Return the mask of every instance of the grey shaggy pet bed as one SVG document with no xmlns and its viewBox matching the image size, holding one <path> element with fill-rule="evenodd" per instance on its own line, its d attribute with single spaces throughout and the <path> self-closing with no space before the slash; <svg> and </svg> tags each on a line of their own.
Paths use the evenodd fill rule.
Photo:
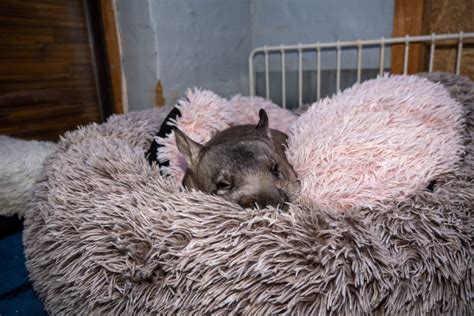
<svg viewBox="0 0 474 316">
<path fill-rule="evenodd" d="M 434 190 L 418 192 L 402 202 L 375 209 L 365 209 L 345 215 L 329 211 L 292 206 L 289 211 L 243 209 L 214 197 L 197 192 L 181 191 L 176 184 L 160 177 L 158 169 L 147 165 L 144 155 L 156 131 L 169 109 L 147 111 L 112 117 L 106 124 L 88 126 L 65 135 L 55 152 L 46 160 L 43 172 L 36 186 L 33 206 L 26 214 L 24 241 L 28 268 L 32 282 L 47 311 L 53 314 L 206 314 L 263 314 L 280 313 L 303 314 L 445 314 L 468 315 L 472 313 L 472 216 L 474 188 L 473 180 L 474 86 L 466 79 L 440 74 L 431 74 L 429 79 L 444 83 L 454 98 L 464 105 L 466 120 L 464 157 L 456 171 L 439 178 Z"/>
</svg>

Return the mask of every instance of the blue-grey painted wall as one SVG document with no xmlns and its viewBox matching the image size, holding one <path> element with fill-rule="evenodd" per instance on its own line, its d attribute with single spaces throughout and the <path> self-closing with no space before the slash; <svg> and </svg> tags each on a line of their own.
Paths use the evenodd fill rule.
<svg viewBox="0 0 474 316">
<path fill-rule="evenodd" d="M 119 24 L 123 49 L 123 61 L 129 100 L 129 108 L 133 110 L 151 107 L 155 101 L 155 86 L 158 79 L 162 81 L 167 104 L 173 104 L 182 97 L 187 89 L 196 86 L 212 90 L 223 96 L 228 96 L 238 93 L 248 94 L 248 55 L 252 48 L 266 44 L 274 44 L 375 38 L 383 36 L 389 37 L 392 31 L 393 17 L 393 0 L 176 0 L 117 0 Z M 343 54 L 342 65 L 346 68 L 353 67 L 356 54 Z M 374 53 L 365 55 L 363 62 L 364 66 L 377 65 L 378 54 Z M 332 68 L 333 59 L 323 59 L 323 67 Z M 288 57 L 288 61 L 291 67 L 292 60 Z"/>
<path fill-rule="evenodd" d="M 157 80 L 161 79 L 167 104 L 174 104 L 189 88 L 198 87 L 212 90 L 221 95 L 228 97 L 248 88 L 246 72 L 248 54 L 251 49 L 250 14 L 250 0 L 181 0 L 177 1 L 157 0 L 118 0 L 117 4 L 124 56 L 124 68 L 128 89 L 129 106 L 130 110 L 148 108 L 154 103 L 154 91 Z"/>
<path fill-rule="evenodd" d="M 134 110 L 147 109 L 153 106 L 155 98 L 155 85 L 159 76 L 156 35 L 150 4 L 148 0 L 142 1 L 120 0 L 117 3 L 117 8 L 123 59 L 123 67 L 127 88 L 129 107 L 130 110 Z"/>
<path fill-rule="evenodd" d="M 173 101 L 182 96 L 187 89 L 196 86 L 218 92 L 221 96 L 230 96 L 242 90 L 241 69 L 245 68 L 247 63 L 247 55 L 250 50 L 250 40 L 251 36 L 250 27 L 249 0 L 192 0 L 164 1 L 152 1 L 152 11 L 155 15 L 156 27 L 157 31 L 156 36 L 158 44 L 158 55 L 163 85 L 167 100 Z"/>
<path fill-rule="evenodd" d="M 328 42 L 386 37 L 390 37 L 392 32 L 394 0 L 259 0 L 251 0 L 252 48 L 270 45 Z M 307 51 L 302 54 L 303 68 L 303 103 L 310 103 L 316 100 L 316 71 L 317 60 L 315 51 Z M 321 96 L 327 96 L 336 92 L 336 49 L 322 50 L 321 59 Z M 291 108 L 298 105 L 298 53 L 295 51 L 285 54 L 286 84 L 286 105 Z M 341 49 L 341 77 L 340 88 L 343 89 L 350 86 L 357 81 L 357 49 Z M 269 55 L 270 73 L 270 99 L 277 104 L 282 104 L 281 85 L 281 60 L 280 53 Z M 362 80 L 375 77 L 378 73 L 380 53 L 379 47 L 364 48 L 362 55 Z M 264 69 L 264 55 L 260 54 L 254 58 L 254 68 L 256 72 L 256 95 L 266 95 Z M 385 48 L 384 68 L 388 68 L 390 64 L 390 48 Z"/>
<path fill-rule="evenodd" d="M 252 48 L 269 45 L 327 42 L 362 39 L 370 39 L 383 37 L 390 37 L 392 32 L 394 0 L 276 0 L 251 0 Z M 363 66 L 368 67 L 377 67 L 379 59 L 378 50 L 368 49 L 363 54 Z M 343 52 L 341 62 L 342 68 L 356 68 L 356 50 L 349 51 Z M 322 54 L 322 67 L 328 69 L 335 67 L 335 54 Z M 296 65 L 296 58 L 287 59 L 289 67 Z M 389 65 L 389 55 L 386 59 L 386 65 Z M 312 60 L 311 55 L 304 59 Z M 312 63 L 308 65 L 316 65 Z"/>
</svg>

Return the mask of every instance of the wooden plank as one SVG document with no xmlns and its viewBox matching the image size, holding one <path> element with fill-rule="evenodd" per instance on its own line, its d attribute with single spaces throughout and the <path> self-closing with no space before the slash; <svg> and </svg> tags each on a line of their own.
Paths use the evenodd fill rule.
<svg viewBox="0 0 474 316">
<path fill-rule="evenodd" d="M 95 101 L 95 88 L 88 86 L 90 87 L 74 88 L 62 88 L 56 89 L 52 88 L 39 90 L 18 90 L 14 92 L 7 93 L 0 96 L 0 108 L 12 111 L 25 109 L 21 108 L 25 105 L 42 104 L 50 104 L 54 103 L 68 105 L 84 102 L 85 103 L 91 103 Z"/>
<path fill-rule="evenodd" d="M 46 67 L 39 65 L 37 68 L 29 70 L 24 68 L 16 73 L 5 73 L 0 72 L 0 87 L 10 82 L 26 82 L 48 80 L 76 80 L 84 77 L 83 71 L 92 71 L 92 65 L 82 64 L 73 64 L 69 65 L 56 65 L 54 68 L 58 71 L 54 73 L 53 69 L 48 70 Z M 93 81 L 93 75 L 91 72 L 90 77 Z M 47 71 L 45 72 L 38 71 L 41 69 Z M 94 82 L 90 82 L 91 85 Z"/>
<path fill-rule="evenodd" d="M 53 104 L 43 107 L 31 106 L 22 111 L 9 112 L 6 117 L 8 124 L 22 123 L 29 121 L 36 121 L 51 120 L 52 118 L 68 116 L 74 116 L 81 115 L 88 112 L 95 113 L 94 111 L 85 111 L 85 108 L 89 107 L 94 104 L 89 104 L 89 105 L 82 103 L 83 104 L 61 105 L 57 105 Z"/>
<path fill-rule="evenodd" d="M 21 60 L 21 62 L 35 61 L 36 62 L 42 62 L 47 60 L 52 62 L 65 61 L 73 62 L 77 64 L 91 64 L 91 56 L 89 46 L 88 44 L 64 44 L 50 43 L 52 44 L 37 45 L 36 47 L 32 47 L 32 45 L 10 44 L 2 45 L 2 49 L 0 49 L 0 60 L 2 61 Z"/>
<path fill-rule="evenodd" d="M 27 112 L 7 113 L 1 112 L 2 121 L 3 123 L 0 129 L 4 130 L 6 129 L 18 131 L 24 129 L 29 125 L 33 125 L 37 126 L 51 124 L 58 121 L 71 121 L 82 120 L 82 117 L 88 117 L 92 115 L 97 119 L 100 113 L 96 109 L 93 102 L 89 104 L 85 103 L 82 103 L 68 109 L 64 108 L 59 108 L 59 106 L 54 104 L 44 104 L 44 109 L 51 108 L 55 108 L 62 111 L 62 113 L 54 112 L 50 112 L 48 117 L 47 115 L 41 113 L 42 117 L 37 117 L 29 116 Z"/>
<path fill-rule="evenodd" d="M 11 26 L 23 26 L 21 25 L 42 27 L 46 26 L 55 27 L 62 27 L 81 28 L 85 28 L 86 26 L 85 22 L 76 21 L 58 20 L 55 19 L 49 20 L 33 18 L 24 18 L 12 17 L 1 15 L 0 18 L 0 27 Z"/>
<path fill-rule="evenodd" d="M 53 42 L 57 44 L 62 43 L 72 44 L 77 43 L 84 44 L 84 43 L 88 44 L 89 42 L 87 30 L 85 27 L 81 28 L 57 28 L 50 26 L 42 25 L 44 26 L 15 25 L 10 27 L 0 28 L 0 34 L 1 42 L 7 44 L 15 43 L 20 44 L 29 45 L 37 43 L 44 43 L 49 44 Z"/>
<path fill-rule="evenodd" d="M 18 6 L 19 5 L 28 6 L 32 6 L 42 8 L 67 8 L 71 10 L 70 14 L 74 14 L 74 12 L 80 9 L 83 5 L 83 1 L 71 0 L 2 0 L 2 3 L 6 5 Z M 27 9 L 29 8 L 24 8 Z"/>
<path fill-rule="evenodd" d="M 395 0 L 394 21 L 392 37 L 398 37 L 408 35 L 422 35 L 429 34 L 429 26 L 428 19 L 430 8 L 430 0 Z M 425 71 L 427 67 L 427 62 L 428 52 L 425 44 L 410 44 L 408 68 L 408 73 L 411 74 Z M 391 54 L 391 72 L 398 74 L 403 73 L 404 57 L 404 44 L 392 45 Z"/>
<path fill-rule="evenodd" d="M 120 114 L 124 113 L 124 105 L 123 98 L 124 98 L 122 62 L 118 32 L 116 12 L 115 4 L 114 0 L 101 0 L 100 5 L 102 14 L 107 52 L 110 77 L 112 85 L 112 94 L 114 106 L 114 113 Z"/>
<path fill-rule="evenodd" d="M 86 125 L 98 119 L 98 113 L 87 113 L 79 116 L 73 116 L 75 117 L 67 116 L 59 117 L 53 121 L 47 121 L 43 120 L 39 121 L 33 121 L 23 122 L 21 126 L 17 126 L 10 128 L 5 128 L 3 124 L 0 127 L 0 134 L 7 134 L 16 137 L 31 139 L 39 139 L 38 135 L 48 132 L 54 135 L 58 135 L 53 139 L 58 139 L 60 135 L 69 130 L 75 129 L 81 125 Z"/>
<path fill-rule="evenodd" d="M 54 41 L 53 32 L 52 28 L 42 27 L 37 28 L 31 27 L 17 27 L 13 28 L 0 28 L 0 35 L 2 46 L 8 44 L 16 44 L 23 43 L 27 44 L 32 43 L 51 43 Z"/>
<path fill-rule="evenodd" d="M 73 80 L 53 80 L 49 77 L 47 81 L 45 80 L 41 81 L 26 81 L 20 82 L 16 81 L 4 83 L 0 83 L 0 94 L 5 93 L 22 90 L 31 90 L 53 88 L 72 88 L 91 87 L 90 80 L 94 80 L 91 78 L 91 74 L 84 73 L 82 74 L 77 74 L 78 76 L 82 75 L 84 79 L 76 78 Z"/>
<path fill-rule="evenodd" d="M 100 115 L 88 32 L 86 25 L 84 2 L 80 0 L 57 1 L 51 0 L 24 1 L 2 0 L 0 6 L 0 133 L 30 139 L 56 139 L 67 130 L 74 130 L 77 126 L 100 121 Z"/>
<path fill-rule="evenodd" d="M 68 63 L 59 62 L 55 62 L 35 63 L 26 62 L 19 64 L 13 64 L 8 61 L 0 61 L 0 75 L 3 76 L 11 74 L 31 74 L 33 75 L 38 73 L 42 74 L 47 73 L 66 73 L 70 72 Z"/>
<path fill-rule="evenodd" d="M 81 10 L 80 2 L 76 1 L 68 1 L 70 5 L 68 6 L 58 6 L 43 4 L 39 1 L 24 2 L 3 0 L 0 3 L 0 9 L 2 12 L 2 16 L 6 17 L 10 17 L 45 20 L 46 25 L 52 18 L 56 20 L 70 22 L 76 22 L 83 23 L 83 18 Z"/>
<path fill-rule="evenodd" d="M 14 82 L 19 83 L 35 81 L 50 80 L 55 80 L 53 81 L 61 80 L 65 81 L 71 79 L 71 74 L 67 73 L 35 73 L 33 78 L 32 73 L 25 73 L 21 74 L 6 74 L 4 75 L 0 74 L 0 90 L 6 84 Z"/>
<path fill-rule="evenodd" d="M 35 0 L 2 0 L 5 2 L 13 2 L 18 3 L 29 4 L 33 3 L 44 6 L 66 7 L 72 8 L 77 8 L 82 5 L 82 1 L 61 0 L 39 0 L 41 1 Z"/>
<path fill-rule="evenodd" d="M 67 123 L 72 123 L 71 129 L 73 129 L 79 124 L 86 124 L 93 121 L 93 120 L 97 119 L 98 113 L 93 111 L 83 111 L 82 113 L 74 115 L 69 114 L 60 116 L 56 118 L 44 119 L 39 119 L 23 120 L 19 125 L 16 121 L 15 124 L 3 124 L 0 128 L 0 135 L 6 131 L 7 133 L 12 132 L 16 133 L 24 131 L 28 133 L 29 132 L 34 132 L 44 130 L 49 128 L 50 126 L 52 130 L 56 126 L 67 126 Z M 84 119 L 92 119 L 88 122 Z"/>
</svg>

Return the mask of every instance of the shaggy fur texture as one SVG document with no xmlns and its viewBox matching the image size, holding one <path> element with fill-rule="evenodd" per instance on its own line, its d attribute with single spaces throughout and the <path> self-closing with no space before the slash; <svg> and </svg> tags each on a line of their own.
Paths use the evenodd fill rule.
<svg viewBox="0 0 474 316">
<path fill-rule="evenodd" d="M 156 110 L 113 117 L 107 124 L 89 126 L 65 135 L 54 154 L 49 157 L 35 190 L 35 205 L 26 214 L 24 241 L 30 277 L 48 312 L 55 314 L 173 314 L 177 313 L 248 314 L 292 313 L 297 314 L 445 314 L 468 315 L 472 312 L 472 217 L 474 189 L 473 168 L 474 88 L 471 82 L 457 77 L 431 75 L 431 80 L 442 81 L 463 106 L 466 119 L 464 137 L 465 150 L 457 168 L 438 177 L 434 192 L 417 191 L 400 201 L 343 215 L 331 210 L 318 209 L 310 205 L 293 205 L 289 211 L 244 209 L 216 197 L 197 192 L 182 191 L 175 182 L 161 178 L 156 166 L 149 167 L 143 156 L 159 123 L 168 112 Z"/>
<path fill-rule="evenodd" d="M 302 185 L 301 195 L 306 200 L 304 204 L 312 203 L 317 207 L 340 211 L 380 206 L 403 199 L 415 191 L 424 189 L 441 174 L 452 171 L 459 160 L 462 144 L 461 136 L 462 108 L 449 94 L 443 86 L 415 76 L 394 76 L 370 80 L 346 90 L 332 98 L 327 98 L 314 104 L 298 120 L 294 114 L 260 98 L 233 97 L 229 102 L 208 91 L 188 91 L 187 100 L 180 103 L 179 107 L 182 117 L 177 119 L 174 125 L 185 131 L 187 135 L 199 142 L 205 143 L 218 131 L 237 124 L 256 124 L 258 108 L 264 108 L 269 114 L 271 127 L 289 134 L 287 157 L 297 173 Z M 173 176 L 180 184 L 186 167 L 184 159 L 177 149 L 173 133 L 166 138 L 157 138 L 158 142 L 164 145 L 159 151 L 158 157 L 163 160 L 171 160 L 170 167 L 165 169 L 165 174 Z"/>
<path fill-rule="evenodd" d="M 259 109 L 265 109 L 270 119 L 270 128 L 287 133 L 289 126 L 295 122 L 297 116 L 289 111 L 281 108 L 269 101 L 259 97 L 251 98 L 238 95 L 229 100 L 224 99 L 209 91 L 193 90 L 188 90 L 186 99 L 179 102 L 177 106 L 182 115 L 176 120 L 171 120 L 170 125 L 178 127 L 194 140 L 200 143 L 205 143 L 211 139 L 218 131 L 223 130 L 232 126 L 246 124 L 257 124 L 258 120 L 258 113 Z M 163 167 L 163 174 L 173 178 L 180 184 L 183 178 L 186 167 L 184 156 L 177 150 L 175 135 L 172 133 L 165 138 L 157 137 L 155 141 L 164 146 L 159 148 L 158 153 L 158 158 L 162 161 L 170 161 L 169 167 Z"/>
<path fill-rule="evenodd" d="M 288 157 L 301 181 L 302 188 L 301 196 L 310 200 L 319 207 L 341 211 L 366 207 L 382 207 L 388 203 L 399 201 L 414 192 L 426 189 L 431 181 L 436 179 L 439 175 L 452 171 L 458 162 L 462 148 L 461 130 L 462 120 L 462 106 L 450 97 L 449 93 L 443 86 L 415 76 L 395 76 L 376 79 L 357 84 L 332 98 L 327 98 L 311 106 L 290 129 Z"/>
<path fill-rule="evenodd" d="M 26 141 L 5 136 L 0 136 L 0 215 L 9 216 L 16 215 L 23 218 L 27 205 L 31 202 L 33 186 L 42 169 L 42 164 L 44 160 L 55 148 L 57 144 L 50 142 L 30 141 Z"/>
</svg>

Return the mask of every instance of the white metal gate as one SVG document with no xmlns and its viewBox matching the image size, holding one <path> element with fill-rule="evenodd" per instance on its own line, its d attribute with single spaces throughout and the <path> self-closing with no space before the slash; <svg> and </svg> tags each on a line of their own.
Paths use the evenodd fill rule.
<svg viewBox="0 0 474 316">
<path fill-rule="evenodd" d="M 316 61 L 316 98 L 318 101 L 321 97 L 321 49 L 335 49 L 336 55 L 336 90 L 340 92 L 341 70 L 341 48 L 351 47 L 357 49 L 357 82 L 361 83 L 362 57 L 364 47 L 380 47 L 379 68 L 379 74 L 382 75 L 384 70 L 385 51 L 386 47 L 394 44 L 404 44 L 404 56 L 403 73 L 407 75 L 409 56 L 409 48 L 411 43 L 430 43 L 429 66 L 428 70 L 430 73 L 433 69 L 434 54 L 437 43 L 455 40 L 457 41 L 457 53 L 455 70 L 456 74 L 460 74 L 463 45 L 466 39 L 474 39 L 474 33 L 465 33 L 461 32 L 459 33 L 438 35 L 434 34 L 423 36 L 409 36 L 384 39 L 386 38 L 367 40 L 341 41 L 322 43 L 272 46 L 266 46 L 257 48 L 252 51 L 249 56 L 249 73 L 250 95 L 254 97 L 256 84 L 255 82 L 254 59 L 256 55 L 263 54 L 264 58 L 265 88 L 265 96 L 268 100 L 270 96 L 269 54 L 279 54 L 281 57 L 281 82 L 282 106 L 286 109 L 286 83 L 285 54 L 288 52 L 298 52 L 298 104 L 302 106 L 303 100 L 303 52 L 311 51 L 315 51 L 317 56 Z"/>
</svg>

